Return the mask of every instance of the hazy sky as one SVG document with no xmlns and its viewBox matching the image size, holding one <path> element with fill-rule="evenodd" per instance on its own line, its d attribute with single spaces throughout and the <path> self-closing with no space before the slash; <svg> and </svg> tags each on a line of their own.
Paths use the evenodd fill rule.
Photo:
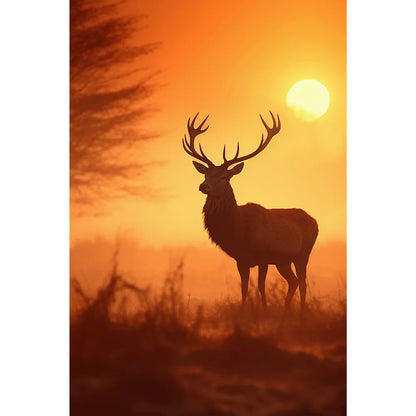
<svg viewBox="0 0 416 416">
<path fill-rule="evenodd" d="M 324 1 L 272 1 L 174 1 L 160 0 L 131 2 L 131 11 L 148 14 L 147 27 L 137 35 L 144 41 L 161 41 L 161 46 L 146 62 L 150 68 L 162 71 L 156 81 L 161 84 L 149 103 L 158 110 L 146 125 L 147 130 L 159 133 L 159 138 L 144 145 L 140 154 L 141 162 L 160 161 L 145 177 L 146 184 L 156 195 L 151 198 L 122 200 L 112 204 L 106 216 L 73 218 L 71 224 L 72 243 L 79 239 L 104 234 L 110 235 L 127 230 L 142 242 L 157 245 L 207 242 L 208 237 L 202 226 L 201 211 L 205 197 L 197 189 L 203 178 L 194 168 L 189 157 L 182 148 L 181 140 L 186 130 L 186 120 L 198 112 L 202 115 L 209 114 L 210 129 L 200 137 L 205 152 L 216 162 L 221 162 L 222 145 L 226 144 L 231 156 L 238 140 L 242 153 L 252 151 L 258 144 L 264 129 L 257 114 L 262 113 L 267 118 L 269 109 L 281 116 L 282 128 L 264 152 L 246 163 L 242 173 L 233 179 L 232 183 L 238 203 L 255 202 L 267 207 L 300 207 L 317 219 L 320 229 L 320 241 L 346 238 L 346 30 L 345 1 L 332 0 Z M 315 122 L 303 122 L 286 106 L 286 95 L 292 85 L 301 79 L 316 79 L 326 86 L 330 95 L 330 104 L 327 113 Z"/>
</svg>

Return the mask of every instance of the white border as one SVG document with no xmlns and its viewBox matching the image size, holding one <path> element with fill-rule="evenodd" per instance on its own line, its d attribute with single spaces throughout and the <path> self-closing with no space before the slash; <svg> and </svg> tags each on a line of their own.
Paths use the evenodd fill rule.
<svg viewBox="0 0 416 416">
<path fill-rule="evenodd" d="M 401 1 L 389 2 L 348 0 L 348 90 L 348 146 L 348 236 L 348 390 L 348 415 L 405 415 L 416 414 L 416 403 L 414 399 L 415 347 L 415 269 L 413 265 L 415 254 L 415 150 L 413 145 L 416 137 L 414 123 L 416 62 L 414 55 L 416 35 L 414 13 L 411 2 Z"/>
<path fill-rule="evenodd" d="M 1 132 L 0 168 L 1 172 L 1 211 L 0 215 L 1 255 L 1 360 L 0 367 L 2 381 L 0 411 L 1 415 L 64 415 L 69 413 L 69 212 L 68 180 L 69 100 L 68 86 L 69 78 L 69 2 L 51 1 L 2 2 L 0 13 L 1 64 L 0 68 Z"/>
</svg>

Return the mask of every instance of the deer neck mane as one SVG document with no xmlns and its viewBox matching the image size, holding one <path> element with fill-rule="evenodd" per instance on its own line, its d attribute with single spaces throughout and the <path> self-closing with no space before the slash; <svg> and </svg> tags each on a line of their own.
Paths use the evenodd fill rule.
<svg viewBox="0 0 416 416">
<path fill-rule="evenodd" d="M 226 252 L 231 255 L 230 250 L 233 246 L 238 228 L 236 222 L 238 218 L 238 207 L 231 185 L 222 197 L 207 196 L 205 204 L 203 208 L 204 222 L 205 229 L 207 230 L 210 238 L 213 242 L 221 247 Z"/>
</svg>

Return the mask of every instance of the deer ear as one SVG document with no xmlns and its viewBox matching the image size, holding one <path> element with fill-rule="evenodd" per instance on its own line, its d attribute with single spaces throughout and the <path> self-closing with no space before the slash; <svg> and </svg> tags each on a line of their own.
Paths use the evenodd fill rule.
<svg viewBox="0 0 416 416">
<path fill-rule="evenodd" d="M 242 170 L 244 166 L 244 163 L 239 163 L 241 164 L 238 164 L 229 170 L 228 171 L 228 175 L 229 173 L 230 177 L 240 173 Z"/>
<path fill-rule="evenodd" d="M 204 165 L 195 161 L 192 161 L 197 171 L 202 174 L 206 174 L 208 168 Z"/>
</svg>

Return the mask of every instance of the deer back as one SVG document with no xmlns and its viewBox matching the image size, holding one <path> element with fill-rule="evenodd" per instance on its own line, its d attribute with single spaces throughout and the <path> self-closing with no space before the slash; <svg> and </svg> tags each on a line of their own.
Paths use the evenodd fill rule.
<svg viewBox="0 0 416 416">
<path fill-rule="evenodd" d="M 256 253 L 266 253 L 269 255 L 295 255 L 301 252 L 304 246 L 312 236 L 315 221 L 305 212 L 299 209 L 268 209 L 256 204 L 250 203 L 239 207 L 241 232 L 240 237 L 244 241 L 248 251 Z M 310 233 L 304 226 L 310 222 Z"/>
</svg>

